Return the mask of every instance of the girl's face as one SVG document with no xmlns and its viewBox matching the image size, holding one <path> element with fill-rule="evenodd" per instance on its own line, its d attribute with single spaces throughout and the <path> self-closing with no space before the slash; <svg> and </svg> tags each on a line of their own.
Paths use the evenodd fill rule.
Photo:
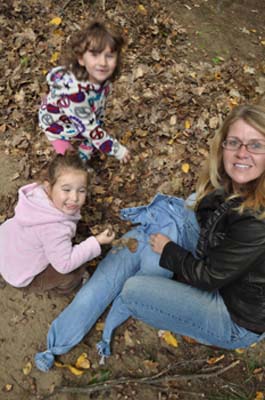
<svg viewBox="0 0 265 400">
<path fill-rule="evenodd" d="M 85 67 L 87 72 L 89 76 L 89 82 L 97 84 L 101 84 L 113 75 L 114 72 L 117 65 L 117 52 L 112 52 L 109 46 L 105 46 L 107 47 L 101 52 L 92 49 L 85 52 L 82 57 L 80 57 L 78 61 L 80 65 Z"/>
<path fill-rule="evenodd" d="M 70 169 L 66 169 L 61 172 L 53 186 L 47 185 L 46 187 L 48 194 L 54 205 L 58 209 L 64 213 L 68 215 L 73 215 L 80 210 L 84 203 L 85 203 L 87 191 L 87 176 L 86 172 L 78 170 Z"/>
<path fill-rule="evenodd" d="M 265 138 L 263 134 L 246 123 L 243 119 L 239 119 L 230 126 L 226 139 L 230 143 L 230 147 L 240 147 L 237 149 L 232 149 L 223 148 L 223 158 L 224 168 L 229 177 L 231 178 L 234 190 L 237 191 L 237 189 L 261 176 L 265 170 L 265 154 L 254 154 L 251 149 L 253 148 L 255 152 L 257 147 L 265 152 Z M 249 148 L 251 151 L 250 153 L 245 145 L 250 144 Z"/>
</svg>

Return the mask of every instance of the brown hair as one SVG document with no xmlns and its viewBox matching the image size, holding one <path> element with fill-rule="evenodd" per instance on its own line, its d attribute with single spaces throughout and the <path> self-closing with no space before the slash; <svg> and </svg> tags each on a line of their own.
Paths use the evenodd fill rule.
<svg viewBox="0 0 265 400">
<path fill-rule="evenodd" d="M 230 126 L 238 120 L 241 119 L 265 136 L 265 106 L 261 104 L 257 105 L 245 104 L 236 107 L 232 110 L 225 120 L 222 126 L 213 139 L 210 148 L 210 154 L 198 182 L 196 190 L 197 194 L 197 203 L 208 193 L 216 189 L 223 189 L 228 196 L 232 197 L 234 194 L 232 188 L 231 178 L 227 174 L 224 168 L 223 159 L 223 153 L 222 142 L 226 139 Z M 250 208 L 256 211 L 264 210 L 265 206 L 265 170 L 262 175 L 255 180 L 250 182 L 245 185 L 244 200 L 239 210 L 243 212 L 246 208 Z M 261 218 L 265 218 L 265 213 L 264 211 Z"/>
<path fill-rule="evenodd" d="M 63 62 L 66 68 L 74 73 L 77 79 L 84 80 L 88 79 L 88 74 L 85 67 L 80 65 L 78 61 L 88 49 L 97 51 L 98 52 L 102 52 L 108 45 L 112 52 L 117 52 L 117 65 L 111 78 L 113 80 L 118 74 L 120 70 L 121 60 L 121 53 L 124 42 L 123 38 L 117 27 L 110 25 L 110 23 L 103 23 L 99 21 L 95 21 L 82 30 L 75 33 L 71 38 L 66 47 L 65 53 L 63 57 Z"/>
<path fill-rule="evenodd" d="M 47 180 L 51 187 L 55 184 L 60 174 L 65 170 L 70 169 L 84 172 L 88 178 L 87 168 L 77 154 L 73 152 L 66 152 L 64 155 L 58 154 L 52 159 L 47 168 L 42 175 L 40 180 L 43 182 Z"/>
</svg>

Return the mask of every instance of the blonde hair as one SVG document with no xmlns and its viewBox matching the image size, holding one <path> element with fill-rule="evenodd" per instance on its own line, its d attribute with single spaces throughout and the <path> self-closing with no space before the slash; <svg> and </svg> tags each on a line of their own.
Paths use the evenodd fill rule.
<svg viewBox="0 0 265 400">
<path fill-rule="evenodd" d="M 121 52 L 124 44 L 124 40 L 116 25 L 115 27 L 109 23 L 103 23 L 99 21 L 95 21 L 83 29 L 75 33 L 71 38 L 69 42 L 66 46 L 65 53 L 63 56 L 63 63 L 67 69 L 73 72 L 77 79 L 84 80 L 88 80 L 88 74 L 85 67 L 80 65 L 78 61 L 84 54 L 88 50 L 92 50 L 98 52 L 102 52 L 108 45 L 112 52 L 117 52 L 117 64 L 113 74 L 110 79 L 114 80 L 117 76 L 120 70 L 121 62 Z"/>
<path fill-rule="evenodd" d="M 224 168 L 223 159 L 223 153 L 222 142 L 226 139 L 230 126 L 238 120 L 241 119 L 255 129 L 265 136 L 265 105 L 254 105 L 246 104 L 235 107 L 227 117 L 222 126 L 213 139 L 210 148 L 210 153 L 201 175 L 199 178 L 196 189 L 197 197 L 197 204 L 205 195 L 214 190 L 221 189 L 227 194 L 227 198 L 230 198 L 240 196 L 233 193 L 232 183 L 231 179 L 227 174 Z M 251 209 L 255 212 L 260 213 L 261 211 L 260 217 L 265 219 L 265 170 L 257 179 L 250 182 L 245 185 L 243 197 L 244 197 L 243 201 L 238 210 L 242 212 L 247 209 Z"/>
</svg>

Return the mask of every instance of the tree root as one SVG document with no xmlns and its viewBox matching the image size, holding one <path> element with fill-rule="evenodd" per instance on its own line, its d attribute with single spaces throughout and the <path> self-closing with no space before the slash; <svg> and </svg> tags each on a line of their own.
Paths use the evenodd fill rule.
<svg viewBox="0 0 265 400">
<path fill-rule="evenodd" d="M 122 388 L 122 386 L 131 384 L 136 385 L 147 385 L 155 387 L 161 390 L 167 390 L 166 385 L 170 384 L 170 382 L 175 383 L 178 381 L 183 380 L 210 379 L 218 376 L 223 374 L 229 370 L 237 366 L 241 362 L 237 360 L 225 367 L 216 368 L 211 370 L 211 372 L 206 372 L 194 374 L 171 374 L 173 375 L 166 374 L 174 367 L 170 366 L 168 368 L 163 370 L 156 374 L 151 376 L 141 378 L 137 378 L 123 377 L 116 379 L 112 380 L 108 380 L 101 383 L 97 383 L 82 387 L 64 386 L 56 388 L 56 389 L 52 395 L 59 393 L 88 394 L 98 391 L 102 391 L 109 390 L 112 388 Z"/>
</svg>

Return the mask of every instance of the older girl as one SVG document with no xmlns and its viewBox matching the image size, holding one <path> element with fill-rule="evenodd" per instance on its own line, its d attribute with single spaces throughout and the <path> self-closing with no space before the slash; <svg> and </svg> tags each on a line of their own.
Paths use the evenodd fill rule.
<svg viewBox="0 0 265 400">
<path fill-rule="evenodd" d="M 42 102 L 39 112 L 39 123 L 57 153 L 64 154 L 66 150 L 73 149 L 72 143 L 77 141 L 80 158 L 85 161 L 90 159 L 95 149 L 101 152 L 115 157 L 122 162 L 126 163 L 130 158 L 129 151 L 115 139 L 110 136 L 103 128 L 103 122 L 105 110 L 105 104 L 111 88 L 111 82 L 118 74 L 122 49 L 124 42 L 123 37 L 112 26 L 96 21 L 74 34 L 66 47 L 64 65 L 52 69 L 47 76 L 47 81 L 49 88 L 49 92 Z"/>
</svg>

